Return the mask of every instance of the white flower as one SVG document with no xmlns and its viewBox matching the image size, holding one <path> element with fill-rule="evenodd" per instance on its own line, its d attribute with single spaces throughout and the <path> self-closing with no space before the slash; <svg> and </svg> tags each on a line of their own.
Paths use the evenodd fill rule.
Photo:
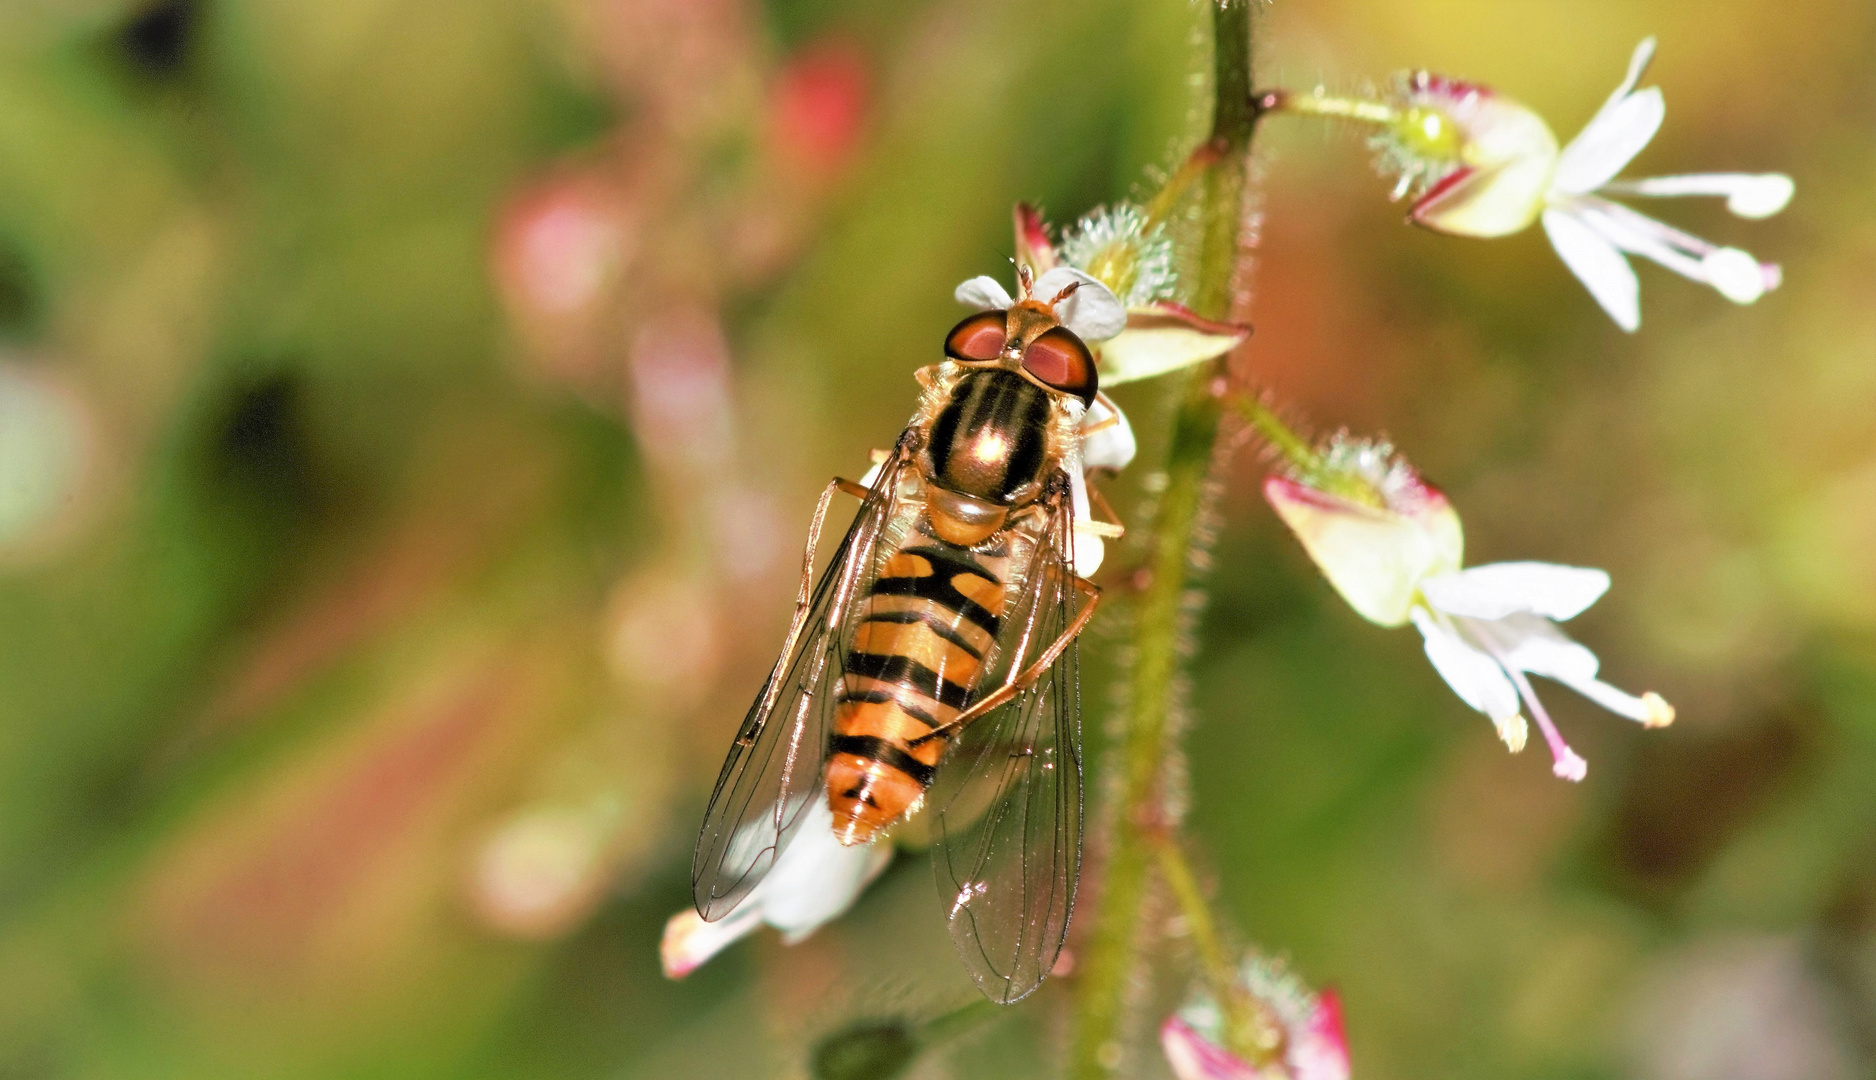
<svg viewBox="0 0 1876 1080">
<path fill-rule="evenodd" d="M 1349 1080 L 1350 1064 L 1339 1002 L 1333 990 L 1315 994 L 1277 964 L 1253 956 L 1240 967 L 1238 988 L 1255 1000 L 1282 1029 L 1281 1061 L 1263 1069 L 1236 1056 L 1223 1046 L 1225 1022 L 1217 1003 L 1202 993 L 1163 1023 L 1159 1032 L 1163 1052 L 1177 1080 Z"/>
<path fill-rule="evenodd" d="M 1532 673 L 1559 681 L 1612 711 L 1653 728 L 1671 724 L 1675 710 L 1656 694 L 1631 695 L 1599 680 L 1597 656 L 1562 633 L 1555 624 L 1585 610 L 1608 589 L 1609 577 L 1604 571 L 1532 562 L 1498 563 L 1462 570 L 1463 536 L 1458 518 L 1446 498 L 1385 447 L 1338 439 L 1322 456 L 1321 474 L 1309 481 L 1274 475 L 1264 485 L 1267 498 L 1332 584 L 1361 616 L 1386 627 L 1412 622 L 1423 635 L 1426 654 L 1438 673 L 1467 704 L 1489 717 L 1512 752 L 1522 750 L 1529 733 L 1522 711 L 1529 708 L 1552 751 L 1554 774 L 1576 782 L 1584 777 L 1587 764 L 1564 742 L 1525 676 Z"/>
<path fill-rule="evenodd" d="M 1058 321 L 1088 343 L 1113 337 L 1126 327 L 1127 311 L 1108 286 L 1087 273 L 1072 267 L 1056 266 L 1040 275 L 1029 289 L 1030 295 L 1046 302 L 1071 285 L 1079 285 L 1078 290 L 1053 307 Z M 978 276 L 958 285 L 954 296 L 960 303 L 981 309 L 1008 309 L 1016 302 L 997 280 L 988 276 Z"/>
<path fill-rule="evenodd" d="M 841 844 L 833 833 L 833 820 L 823 797 L 813 797 L 795 835 L 766 876 L 727 916 L 715 922 L 705 922 L 694 909 L 685 909 L 667 920 L 659 952 L 666 977 L 682 978 L 718 952 L 767 923 L 781 931 L 785 945 L 805 940 L 824 924 L 842 915 L 891 860 L 894 849 L 888 839 L 850 847 Z"/>
<path fill-rule="evenodd" d="M 1439 177 L 1411 209 L 1411 220 L 1440 232 L 1489 238 L 1519 231 L 1539 217 L 1557 253 L 1619 326 L 1632 333 L 1640 324 L 1638 280 L 1626 256 L 1638 255 L 1712 288 L 1736 303 L 1749 304 L 1781 282 L 1779 266 L 1760 262 L 1738 248 L 1719 246 L 1655 220 L 1605 196 L 1720 196 L 1733 214 L 1757 220 L 1781 211 L 1795 192 L 1792 180 L 1783 174 L 1711 173 L 1619 181 L 1614 178 L 1653 139 L 1665 116 L 1659 88 L 1635 89 L 1656 47 L 1651 37 L 1635 49 L 1626 78 L 1578 136 L 1561 150 L 1536 113 L 1483 87 L 1420 73 L 1407 81 L 1404 96 L 1409 107 L 1402 117 L 1452 123 L 1459 138 L 1451 151 L 1431 151 L 1424 131 L 1407 129 L 1382 136 L 1389 164 L 1402 170 L 1403 183 Z"/>
<path fill-rule="evenodd" d="M 1410 617 L 1423 636 L 1426 654 L 1440 675 L 1468 705 L 1489 717 L 1512 752 L 1521 751 L 1529 734 L 1519 702 L 1532 713 L 1551 751 L 1555 776 L 1572 781 L 1582 781 L 1588 765 L 1563 740 L 1535 693 L 1525 674 L 1541 675 L 1563 683 L 1611 711 L 1651 727 L 1667 726 L 1674 718 L 1674 708 L 1653 692 L 1636 697 L 1597 679 L 1599 660 L 1589 649 L 1567 637 L 1552 620 L 1567 620 L 1593 604 L 1609 586 L 1609 576 L 1601 570 L 1531 562 L 1490 564 L 1428 578 L 1420 584 L 1424 602 L 1411 608 Z"/>
</svg>

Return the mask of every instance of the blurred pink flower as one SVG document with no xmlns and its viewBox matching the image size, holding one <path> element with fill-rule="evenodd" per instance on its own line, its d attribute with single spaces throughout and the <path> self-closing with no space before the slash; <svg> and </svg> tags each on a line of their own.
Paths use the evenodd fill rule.
<svg viewBox="0 0 1876 1080">
<path fill-rule="evenodd" d="M 1163 1052 L 1177 1080 L 1349 1080 L 1351 1069 L 1338 996 L 1331 990 L 1313 994 L 1282 969 L 1258 958 L 1246 962 L 1239 975 L 1243 986 L 1281 1027 L 1280 1061 L 1263 1067 L 1246 1061 L 1222 1047 L 1224 1020 L 1215 1002 L 1203 995 L 1163 1021 L 1159 1033 Z"/>
<path fill-rule="evenodd" d="M 781 159 L 810 173 L 825 174 L 837 171 L 849 161 L 862 133 L 870 99 L 870 76 L 863 52 L 849 43 L 835 41 L 817 44 L 788 59 L 776 74 L 769 99 L 769 123 L 774 146 Z"/>
<path fill-rule="evenodd" d="M 505 300 L 524 318 L 563 318 L 589 308 L 601 300 L 630 259 L 633 237 L 614 195 L 597 182 L 579 177 L 549 180 L 516 198 L 503 216 L 496 245 L 496 270 Z"/>
</svg>

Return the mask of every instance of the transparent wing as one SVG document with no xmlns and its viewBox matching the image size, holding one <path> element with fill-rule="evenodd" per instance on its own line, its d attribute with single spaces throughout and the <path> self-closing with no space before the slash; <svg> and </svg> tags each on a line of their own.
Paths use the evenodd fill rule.
<svg viewBox="0 0 1876 1080">
<path fill-rule="evenodd" d="M 828 729 L 845 660 L 841 654 L 852 617 L 877 571 L 876 551 L 901 512 L 898 484 L 911 444 L 904 437 L 867 493 L 853 522 L 796 619 L 776 665 L 741 726 L 722 767 L 694 851 L 692 870 L 693 900 L 702 918 L 712 922 L 731 912 L 767 874 L 808 815 L 804 812 L 818 796 Z"/>
<path fill-rule="evenodd" d="M 1072 641 L 1043 676 L 1009 701 L 972 722 L 958 735 L 956 747 L 940 770 L 931 794 L 935 817 L 933 855 L 937 883 L 953 942 L 980 989 L 994 1001 L 1007 1004 L 1028 995 L 1047 977 L 1064 943 L 1079 875 L 1083 807 L 1078 662 Z M 997 671 L 979 689 L 980 697 L 1036 662 L 1070 626 L 1078 606 L 1070 554 L 1072 514 L 1064 475 L 1051 494 L 1018 595 L 1013 598 L 999 632 Z"/>
</svg>

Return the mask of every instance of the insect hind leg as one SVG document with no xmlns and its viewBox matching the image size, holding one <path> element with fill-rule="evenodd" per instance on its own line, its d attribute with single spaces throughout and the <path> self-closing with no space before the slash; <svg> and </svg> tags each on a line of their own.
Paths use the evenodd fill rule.
<svg viewBox="0 0 1876 1080">
<path fill-rule="evenodd" d="M 917 746 L 936 738 L 947 738 L 962 730 L 972 722 L 1009 701 L 1039 680 L 1078 636 L 1092 617 L 1103 595 L 1099 585 L 1078 576 L 1073 579 L 1074 587 L 1089 597 L 1087 602 L 1053 643 L 1027 668 L 1013 675 L 1001 686 L 983 699 L 973 703 L 951 720 L 912 741 L 907 745 Z"/>
</svg>

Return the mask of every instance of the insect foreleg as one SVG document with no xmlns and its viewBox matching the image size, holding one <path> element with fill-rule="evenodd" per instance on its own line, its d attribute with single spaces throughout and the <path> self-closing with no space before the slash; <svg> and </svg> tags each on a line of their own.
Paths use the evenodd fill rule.
<svg viewBox="0 0 1876 1080">
<path fill-rule="evenodd" d="M 969 706 L 950 721 L 911 741 L 908 745 L 917 746 L 932 739 L 951 735 L 992 710 L 1006 703 L 1040 679 L 1082 631 L 1092 616 L 1102 597 L 1101 587 L 1077 575 L 1073 580 L 1073 586 L 1088 596 L 1088 601 L 1061 634 L 1029 667 L 1014 675 L 989 695 Z"/>
</svg>

